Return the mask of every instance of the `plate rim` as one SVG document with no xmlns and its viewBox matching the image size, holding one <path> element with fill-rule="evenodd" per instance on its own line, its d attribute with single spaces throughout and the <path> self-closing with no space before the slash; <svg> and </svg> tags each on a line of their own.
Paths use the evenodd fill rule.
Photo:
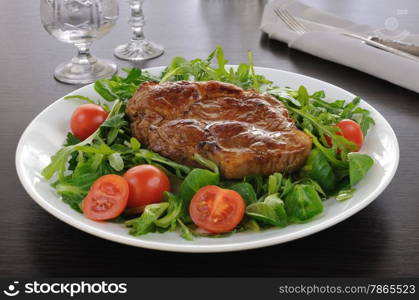
<svg viewBox="0 0 419 300">
<path fill-rule="evenodd" d="M 30 127 L 37 121 L 39 117 L 67 95 L 71 95 L 82 89 L 92 86 L 95 83 L 91 83 L 73 91 L 54 101 L 35 116 L 27 126 L 20 136 L 15 153 L 15 167 L 20 181 L 26 191 L 33 200 L 45 210 L 60 220 L 75 228 L 101 238 L 122 244 L 156 250 L 173 252 L 196 253 L 206 253 L 229 252 L 247 250 L 285 243 L 305 237 L 329 228 L 349 218 L 366 207 L 376 199 L 385 189 L 390 184 L 396 173 L 399 165 L 400 155 L 399 143 L 396 135 L 391 125 L 383 115 L 366 101 L 361 98 L 363 102 L 381 116 L 383 120 L 390 130 L 390 134 L 395 144 L 395 154 L 396 160 L 390 174 L 385 182 L 383 182 L 371 193 L 360 202 L 339 214 L 329 218 L 320 223 L 289 234 L 289 236 L 280 236 L 269 237 L 262 240 L 253 240 L 237 243 L 232 243 L 208 245 L 195 245 L 192 241 L 190 245 L 178 244 L 170 244 L 163 242 L 151 241 L 129 236 L 124 236 L 79 222 L 70 216 L 65 214 L 45 200 L 37 195 L 33 186 L 24 180 L 23 171 L 20 167 L 19 157 L 24 145 L 23 143 Z M 322 84 L 326 84 L 340 92 L 348 93 L 355 97 L 352 93 L 340 87 L 325 81 L 309 76 L 297 73 L 273 68 L 259 67 L 255 66 L 255 70 L 262 70 L 278 72 L 288 75 L 305 78 L 316 81 Z M 164 66 L 145 68 L 144 71 L 150 71 L 163 70 Z M 227 65 L 227 67 L 237 67 L 237 65 Z"/>
</svg>

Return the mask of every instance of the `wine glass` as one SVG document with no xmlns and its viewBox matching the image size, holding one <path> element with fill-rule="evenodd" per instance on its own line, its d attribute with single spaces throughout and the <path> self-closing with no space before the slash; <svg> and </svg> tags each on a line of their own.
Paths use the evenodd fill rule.
<svg viewBox="0 0 419 300">
<path fill-rule="evenodd" d="M 119 46 L 115 48 L 114 55 L 118 58 L 130 61 L 140 61 L 154 58 L 159 56 L 163 54 L 164 48 L 160 45 L 146 39 L 144 36 L 143 28 L 145 24 L 144 17 L 143 9 L 142 8 L 143 4 L 143 0 L 129 0 L 129 4 L 131 9 L 131 17 L 128 22 L 131 26 L 133 33 L 134 34 L 129 43 L 125 44 Z"/>
<path fill-rule="evenodd" d="M 99 59 L 90 54 L 89 48 L 93 41 L 101 38 L 109 32 L 115 24 L 119 14 L 119 9 L 117 0 L 40 0 L 41 21 L 46 31 L 60 41 L 73 44 L 78 48 L 78 54 L 69 62 L 61 64 L 55 69 L 54 76 L 58 81 L 73 84 L 85 84 L 93 82 L 98 79 L 110 77 L 117 72 L 117 65 L 111 61 Z"/>
</svg>

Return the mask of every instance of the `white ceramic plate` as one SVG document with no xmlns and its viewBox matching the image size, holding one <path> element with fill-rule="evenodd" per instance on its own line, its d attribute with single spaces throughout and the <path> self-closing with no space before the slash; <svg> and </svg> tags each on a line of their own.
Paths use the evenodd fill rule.
<svg viewBox="0 0 419 300">
<path fill-rule="evenodd" d="M 48 182 L 44 180 L 40 174 L 42 169 L 50 162 L 50 156 L 56 152 L 61 146 L 69 129 L 69 120 L 72 112 L 79 104 L 75 101 L 68 101 L 61 98 L 42 111 L 29 125 L 21 136 L 16 153 L 16 166 L 19 177 L 28 194 L 43 208 L 61 220 L 81 230 L 100 237 L 117 242 L 134 246 L 168 251 L 189 252 L 219 252 L 249 249 L 282 243 L 297 239 L 320 231 L 336 224 L 348 218 L 368 205 L 388 186 L 396 171 L 399 159 L 399 149 L 397 139 L 390 125 L 378 111 L 364 101 L 359 105 L 369 110 L 377 123 L 369 133 L 361 151 L 373 157 L 375 163 L 367 175 L 357 186 L 357 191 L 352 199 L 342 202 L 338 202 L 332 198 L 325 201 L 325 209 L 323 214 L 314 220 L 305 224 L 290 225 L 283 229 L 275 228 L 261 232 L 245 232 L 236 234 L 223 238 L 196 238 L 192 241 L 183 240 L 177 233 L 151 234 L 139 237 L 129 236 L 127 228 L 120 224 L 110 223 L 100 223 L 89 220 L 62 202 Z M 305 76 L 280 70 L 264 68 L 255 68 L 257 73 L 264 75 L 278 85 L 297 88 L 301 85 L 306 86 L 310 93 L 323 89 L 329 99 L 339 99 L 352 100 L 354 95 L 340 88 L 325 82 Z M 88 85 L 70 94 L 79 94 L 95 99 L 99 99 L 92 86 Z M 162 67 L 149 69 L 150 73 L 157 74 L 162 71 Z"/>
</svg>

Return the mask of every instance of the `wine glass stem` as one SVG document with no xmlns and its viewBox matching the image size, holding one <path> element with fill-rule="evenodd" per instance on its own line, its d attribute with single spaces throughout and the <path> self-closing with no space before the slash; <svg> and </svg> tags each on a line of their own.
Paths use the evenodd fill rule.
<svg viewBox="0 0 419 300">
<path fill-rule="evenodd" d="M 75 44 L 78 50 L 78 53 L 76 57 L 74 57 L 73 62 L 74 63 L 84 65 L 91 64 L 95 61 L 94 57 L 91 56 L 90 51 L 90 47 L 91 43 L 82 43 L 78 44 Z"/>
<path fill-rule="evenodd" d="M 134 35 L 131 40 L 138 41 L 142 40 L 144 39 L 144 35 L 143 28 L 145 24 L 143 9 L 142 8 L 143 4 L 143 0 L 130 0 L 131 16 L 129 20 L 129 24 L 130 24 Z"/>
</svg>

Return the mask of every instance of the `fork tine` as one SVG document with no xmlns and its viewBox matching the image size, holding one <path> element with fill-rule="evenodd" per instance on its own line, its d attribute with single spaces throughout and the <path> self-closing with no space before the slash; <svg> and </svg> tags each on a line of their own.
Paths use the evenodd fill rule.
<svg viewBox="0 0 419 300">
<path fill-rule="evenodd" d="M 274 11 L 275 13 L 281 20 L 283 22 L 292 30 L 294 31 L 298 31 L 297 28 L 295 28 L 294 24 L 290 23 L 288 19 L 282 12 L 280 9 L 276 8 L 274 8 Z"/>
<path fill-rule="evenodd" d="M 301 25 L 301 23 L 296 20 L 286 9 L 282 9 L 282 14 L 288 19 L 289 23 L 293 24 L 294 27 L 298 29 L 297 30 L 303 33 L 306 32 L 305 28 Z"/>
<path fill-rule="evenodd" d="M 287 9 L 283 8 L 281 9 L 286 16 L 298 27 L 304 32 L 307 32 L 307 30 L 304 25 L 293 16 Z"/>
<path fill-rule="evenodd" d="M 304 33 L 304 31 L 302 31 L 301 27 L 300 27 L 293 22 L 286 14 L 285 15 L 282 9 L 277 8 L 273 10 L 281 20 L 292 30 L 298 33 Z"/>
<path fill-rule="evenodd" d="M 274 8 L 274 11 L 277 16 L 292 30 L 296 32 L 301 34 L 307 32 L 306 28 L 297 20 L 285 9 L 281 8 Z"/>
</svg>

